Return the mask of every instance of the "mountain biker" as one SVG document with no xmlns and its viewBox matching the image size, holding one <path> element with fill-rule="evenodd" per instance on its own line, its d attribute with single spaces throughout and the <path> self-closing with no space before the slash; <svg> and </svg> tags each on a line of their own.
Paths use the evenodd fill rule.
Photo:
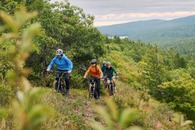
<svg viewBox="0 0 195 130">
<path fill-rule="evenodd" d="M 113 81 L 114 87 L 117 87 L 115 85 L 115 81 L 113 80 L 114 72 L 117 78 L 118 76 L 118 74 L 114 68 L 112 67 L 110 62 L 107 62 L 107 65 L 104 71 L 104 75 L 105 73 L 106 78 L 108 78 Z M 115 90 L 116 92 L 116 89 Z"/>
<path fill-rule="evenodd" d="M 93 98 L 97 99 L 100 98 L 100 78 L 101 78 L 103 74 L 100 68 L 97 64 L 97 60 L 96 59 L 92 59 L 91 61 L 91 65 L 85 73 L 83 77 L 83 78 L 87 78 L 86 77 L 88 74 L 89 72 L 91 76 L 91 78 L 93 78 L 96 83 L 96 89 L 95 90 L 97 94 L 97 98 L 94 94 L 95 97 Z"/>
<path fill-rule="evenodd" d="M 73 68 L 73 64 L 69 58 L 67 58 L 65 54 L 64 54 L 62 49 L 57 49 L 56 54 L 56 55 L 52 60 L 48 66 L 47 69 L 47 71 L 51 71 L 50 70 L 53 66 L 55 63 L 59 72 L 56 76 L 55 80 L 58 81 L 60 76 L 63 74 L 61 73 L 65 71 L 67 73 L 64 73 L 64 76 L 66 84 L 66 90 L 68 90 L 64 93 L 68 94 L 69 93 L 69 89 L 70 81 L 69 75 L 71 72 Z"/>
<path fill-rule="evenodd" d="M 107 61 L 103 61 L 102 64 L 101 69 L 103 73 L 103 77 L 106 77 L 105 76 L 104 72 L 105 70 L 107 65 Z M 106 83 L 107 79 L 105 78 L 104 78 L 103 83 L 105 85 L 106 85 Z M 107 86 L 105 86 L 105 87 L 106 87 Z"/>
<path fill-rule="evenodd" d="M 106 63 L 108 62 L 104 61 L 102 63 L 101 69 L 103 73 L 104 76 L 104 71 L 106 67 Z"/>
</svg>

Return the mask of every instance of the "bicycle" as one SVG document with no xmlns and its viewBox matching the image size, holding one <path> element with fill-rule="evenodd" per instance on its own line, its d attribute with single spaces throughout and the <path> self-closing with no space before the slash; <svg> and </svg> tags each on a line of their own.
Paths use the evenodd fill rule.
<svg viewBox="0 0 195 130">
<path fill-rule="evenodd" d="M 116 87 L 115 89 L 115 85 L 113 81 L 115 78 L 114 76 L 112 79 L 108 78 L 106 78 L 106 85 L 105 86 L 110 96 L 114 95 Z"/>
<path fill-rule="evenodd" d="M 60 94 L 64 95 L 68 96 L 70 94 L 68 93 L 67 92 L 66 85 L 65 84 L 65 80 L 61 77 L 64 76 L 65 73 L 67 73 L 67 71 L 58 71 L 50 70 L 49 73 L 55 73 L 56 74 L 57 72 L 58 76 L 59 79 L 58 80 L 54 80 L 53 84 L 53 88 L 54 92 L 56 90 L 57 93 L 62 93 Z"/>
<path fill-rule="evenodd" d="M 86 78 L 88 82 L 89 85 L 88 90 L 88 98 L 90 99 L 94 97 L 96 99 L 98 95 L 96 91 L 96 85 L 95 78 Z"/>
</svg>

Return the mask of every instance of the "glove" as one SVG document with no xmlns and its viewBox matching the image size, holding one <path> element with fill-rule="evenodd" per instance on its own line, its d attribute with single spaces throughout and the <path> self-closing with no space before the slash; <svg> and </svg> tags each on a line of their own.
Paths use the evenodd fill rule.
<svg viewBox="0 0 195 130">
<path fill-rule="evenodd" d="M 67 73 L 71 73 L 71 70 L 68 70 Z"/>
<path fill-rule="evenodd" d="M 51 70 L 48 68 L 45 70 L 49 72 Z"/>
</svg>

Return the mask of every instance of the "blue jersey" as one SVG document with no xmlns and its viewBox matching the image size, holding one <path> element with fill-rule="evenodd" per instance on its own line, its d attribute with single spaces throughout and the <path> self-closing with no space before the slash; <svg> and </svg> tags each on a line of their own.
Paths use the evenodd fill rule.
<svg viewBox="0 0 195 130">
<path fill-rule="evenodd" d="M 51 69 L 52 68 L 55 63 L 56 65 L 58 70 L 72 70 L 73 68 L 73 64 L 70 59 L 68 59 L 65 55 L 64 53 L 63 56 L 60 58 L 59 58 L 56 56 L 53 58 L 48 67 L 48 69 Z"/>
</svg>

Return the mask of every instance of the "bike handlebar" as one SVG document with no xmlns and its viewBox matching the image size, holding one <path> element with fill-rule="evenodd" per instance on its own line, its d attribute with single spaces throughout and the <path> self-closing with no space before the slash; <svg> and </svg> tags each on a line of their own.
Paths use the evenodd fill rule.
<svg viewBox="0 0 195 130">
<path fill-rule="evenodd" d="M 68 73 L 68 71 L 63 71 L 55 70 L 51 70 L 46 72 L 50 74 L 51 73 L 60 73 L 65 74 L 63 73 Z"/>
</svg>

